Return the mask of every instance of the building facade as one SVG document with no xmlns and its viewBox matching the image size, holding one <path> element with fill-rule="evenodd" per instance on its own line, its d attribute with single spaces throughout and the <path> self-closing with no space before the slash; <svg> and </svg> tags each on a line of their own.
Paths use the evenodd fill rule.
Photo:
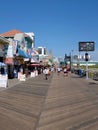
<svg viewBox="0 0 98 130">
<path fill-rule="evenodd" d="M 2 36 L 11 42 L 10 43 L 10 44 L 6 46 L 5 53 L 5 62 L 8 66 L 8 71 L 9 77 L 13 77 L 13 74 L 14 68 L 21 66 L 19 65 L 24 65 L 25 63 L 25 58 L 28 59 L 29 62 L 29 58 L 30 60 L 32 56 L 31 55 L 32 46 L 33 40 L 26 34 L 18 30 L 12 30 L 7 32 L 6 32 L 0 35 Z"/>
</svg>

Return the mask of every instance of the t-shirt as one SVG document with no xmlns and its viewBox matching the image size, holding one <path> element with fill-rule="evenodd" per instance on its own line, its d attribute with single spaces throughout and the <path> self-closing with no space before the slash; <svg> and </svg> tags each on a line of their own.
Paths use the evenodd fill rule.
<svg viewBox="0 0 98 130">
<path fill-rule="evenodd" d="M 59 68 L 57 68 L 57 69 L 59 73 L 61 69 Z"/>
<path fill-rule="evenodd" d="M 49 69 L 45 69 L 44 72 L 44 74 L 48 74 L 49 73 Z"/>
<path fill-rule="evenodd" d="M 64 72 L 67 72 L 67 69 L 65 67 Z"/>
</svg>

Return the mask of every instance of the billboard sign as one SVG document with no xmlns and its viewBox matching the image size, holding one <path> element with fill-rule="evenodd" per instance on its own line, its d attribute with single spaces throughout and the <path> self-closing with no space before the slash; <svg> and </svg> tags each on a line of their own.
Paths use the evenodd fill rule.
<svg viewBox="0 0 98 130">
<path fill-rule="evenodd" d="M 95 49 L 95 43 L 91 41 L 87 42 L 79 42 L 79 51 L 94 51 Z"/>
</svg>

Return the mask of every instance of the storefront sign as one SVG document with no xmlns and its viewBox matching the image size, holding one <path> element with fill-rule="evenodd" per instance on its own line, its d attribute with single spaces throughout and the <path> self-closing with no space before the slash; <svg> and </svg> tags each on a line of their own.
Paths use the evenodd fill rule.
<svg viewBox="0 0 98 130">
<path fill-rule="evenodd" d="M 18 79 L 21 81 L 26 81 L 26 75 L 21 73 L 22 72 L 18 72 Z"/>
<path fill-rule="evenodd" d="M 0 87 L 5 87 L 6 88 L 8 84 L 8 78 L 7 74 L 5 75 L 1 75 L 0 73 Z"/>
</svg>

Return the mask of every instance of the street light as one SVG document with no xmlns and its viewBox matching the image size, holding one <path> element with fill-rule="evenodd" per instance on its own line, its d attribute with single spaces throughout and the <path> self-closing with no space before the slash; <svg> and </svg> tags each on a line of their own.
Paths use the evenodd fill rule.
<svg viewBox="0 0 98 130">
<path fill-rule="evenodd" d="M 73 50 L 71 50 L 71 69 L 73 69 Z"/>
</svg>

